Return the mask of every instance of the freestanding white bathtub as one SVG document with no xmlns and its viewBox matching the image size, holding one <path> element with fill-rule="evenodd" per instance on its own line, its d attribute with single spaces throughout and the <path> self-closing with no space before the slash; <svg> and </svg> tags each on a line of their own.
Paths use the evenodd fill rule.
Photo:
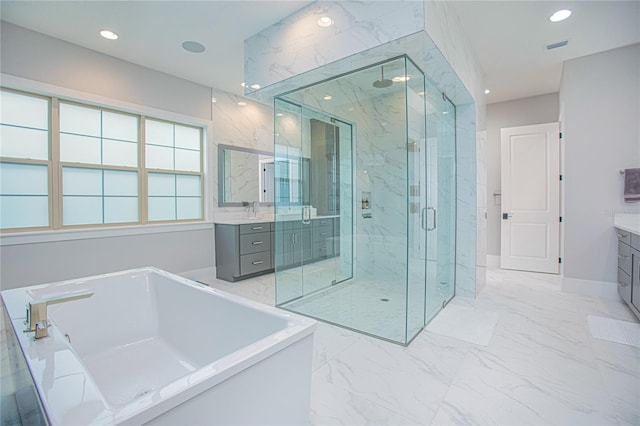
<svg viewBox="0 0 640 426">
<path fill-rule="evenodd" d="M 181 425 L 204 424 L 308 424 L 313 336 L 315 321 L 224 293 L 152 267 L 139 269 L 56 283 L 3 291 L 2 297 L 33 378 L 49 422 L 54 425 L 125 424 L 162 424 Z M 48 306 L 49 337 L 33 340 L 33 333 L 24 333 L 25 307 L 28 302 L 88 291 L 95 292 L 90 298 Z"/>
</svg>

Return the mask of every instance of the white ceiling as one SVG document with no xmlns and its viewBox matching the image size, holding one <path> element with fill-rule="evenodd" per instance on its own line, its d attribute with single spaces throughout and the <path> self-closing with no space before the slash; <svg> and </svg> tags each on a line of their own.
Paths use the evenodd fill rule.
<svg viewBox="0 0 640 426">
<path fill-rule="evenodd" d="M 243 40 L 309 4 L 310 0 L 292 1 L 262 0 L 258 1 L 11 1 L 1 0 L 0 15 L 2 20 L 132 62 L 205 85 L 240 94 L 243 71 Z M 558 91 L 563 61 L 640 41 L 640 1 L 478 1 L 452 2 L 486 75 L 486 86 L 492 90 L 486 100 L 490 103 Z M 571 8 L 574 14 L 565 22 L 553 23 L 547 21 L 552 12 L 561 8 Z M 185 52 L 180 44 L 187 40 L 198 41 L 207 47 L 201 55 Z M 118 41 L 108 41 L 98 36 L 98 29 L 109 28 L 121 36 Z M 567 39 L 570 45 L 548 52 L 544 45 Z"/>
<path fill-rule="evenodd" d="M 563 61 L 640 42 L 640 1 L 553 1 L 460 1 L 452 2 L 461 20 L 462 25 L 486 75 L 486 85 L 491 91 L 486 100 L 491 103 L 515 99 L 558 91 L 560 82 Z M 555 23 L 548 20 L 550 14 L 561 9 L 570 9 L 573 13 L 567 20 Z M 564 40 L 570 41 L 567 46 L 548 51 L 544 46 Z"/>
</svg>

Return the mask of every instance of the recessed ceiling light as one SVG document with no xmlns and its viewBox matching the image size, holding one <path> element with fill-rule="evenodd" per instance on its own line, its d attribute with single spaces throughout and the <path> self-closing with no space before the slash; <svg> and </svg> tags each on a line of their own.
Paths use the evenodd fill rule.
<svg viewBox="0 0 640 426">
<path fill-rule="evenodd" d="M 239 101 L 238 103 L 237 101 L 237 105 L 242 106 L 246 106 L 247 104 L 247 103 L 243 101 Z"/>
<path fill-rule="evenodd" d="M 484 92 L 485 94 L 489 94 L 490 92 L 490 90 L 489 89 L 485 89 Z"/>
<path fill-rule="evenodd" d="M 400 82 L 405 82 L 409 80 L 410 80 L 411 76 L 409 75 L 400 75 L 402 76 L 397 76 L 392 78 L 392 81 L 397 83 Z"/>
<path fill-rule="evenodd" d="M 205 51 L 205 46 L 198 42 L 192 41 L 184 41 L 182 44 L 183 49 L 184 49 L 192 53 L 201 53 Z"/>
<path fill-rule="evenodd" d="M 325 100 L 331 100 L 332 98 L 332 96 L 330 95 L 326 95 L 322 98 Z"/>
<path fill-rule="evenodd" d="M 217 101 L 218 100 L 214 97 L 212 97 L 211 101 L 212 103 L 216 103 Z"/>
<path fill-rule="evenodd" d="M 251 88 L 256 90 L 261 88 L 261 85 L 257 84 L 253 84 L 250 86 Z"/>
<path fill-rule="evenodd" d="M 317 24 L 322 27 L 328 27 L 332 25 L 333 24 L 333 20 L 330 17 L 326 16 L 322 16 L 317 20 Z"/>
<path fill-rule="evenodd" d="M 549 18 L 549 20 L 553 22 L 557 22 L 562 21 L 568 18 L 571 14 L 571 10 L 565 9 L 561 10 L 559 10 L 552 14 Z"/>
<path fill-rule="evenodd" d="M 115 33 L 114 32 L 109 30 L 104 29 L 99 32 L 99 33 L 102 37 L 111 40 L 115 40 L 119 38 L 119 36 Z"/>
</svg>

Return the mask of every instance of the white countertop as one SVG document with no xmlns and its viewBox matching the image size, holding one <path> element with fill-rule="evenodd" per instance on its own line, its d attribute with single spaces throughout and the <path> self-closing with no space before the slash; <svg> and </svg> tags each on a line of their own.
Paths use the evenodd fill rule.
<svg viewBox="0 0 640 426">
<path fill-rule="evenodd" d="M 640 235 L 640 214 L 614 214 L 614 225 L 615 227 L 635 234 Z"/>
<path fill-rule="evenodd" d="M 269 218 L 263 218 L 251 219 L 247 218 L 233 219 L 222 219 L 213 221 L 215 224 L 238 225 L 247 224 L 266 223 L 270 223 L 276 221 L 291 221 L 300 220 L 301 218 L 299 214 L 291 215 L 287 214 L 282 216 L 276 216 L 276 220 L 273 217 Z M 321 219 L 334 218 L 341 217 L 338 215 L 328 215 L 324 216 L 312 216 L 311 220 L 317 219 Z"/>
</svg>

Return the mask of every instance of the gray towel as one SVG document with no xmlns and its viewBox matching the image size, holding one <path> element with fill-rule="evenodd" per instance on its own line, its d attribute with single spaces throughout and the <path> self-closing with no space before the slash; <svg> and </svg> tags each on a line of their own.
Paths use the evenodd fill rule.
<svg viewBox="0 0 640 426">
<path fill-rule="evenodd" d="M 636 168 L 632 169 L 625 169 L 625 179 L 624 196 L 625 202 L 640 202 L 640 168 Z"/>
</svg>

